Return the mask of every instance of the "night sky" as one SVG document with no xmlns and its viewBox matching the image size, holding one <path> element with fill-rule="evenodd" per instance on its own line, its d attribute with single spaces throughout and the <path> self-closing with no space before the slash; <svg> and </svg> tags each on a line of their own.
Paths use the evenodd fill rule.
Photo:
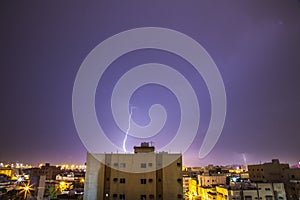
<svg viewBox="0 0 300 200">
<path fill-rule="evenodd" d="M 192 80 L 199 78 L 199 89 L 196 93 L 201 105 L 201 120 L 198 136 L 184 156 L 184 165 L 229 164 L 234 163 L 249 164 L 270 161 L 273 157 L 292 164 L 298 163 L 300 159 L 300 77 L 300 2 L 296 0 L 250 0 L 240 1 L 228 0 L 224 1 L 210 0 L 179 1 L 175 0 L 153 1 L 128 0 L 124 1 L 79 1 L 75 0 L 57 1 L 1 1 L 0 6 L 0 71 L 0 87 L 1 91 L 0 106 L 0 161 L 22 162 L 34 164 L 48 162 L 55 164 L 66 163 L 84 164 L 87 150 L 80 140 L 75 127 L 72 112 L 72 93 L 74 81 L 81 64 L 88 54 L 101 42 L 113 35 L 126 30 L 141 27 L 163 27 L 182 32 L 200 43 L 214 60 L 223 78 L 227 97 L 227 115 L 223 131 L 216 145 L 209 155 L 203 159 L 198 159 L 198 151 L 210 117 L 209 95 L 201 77 L 195 77 L 191 67 L 175 55 L 165 52 L 151 49 L 132 52 L 117 59 L 107 72 L 107 80 L 113 74 L 123 73 L 120 66 L 127 68 L 143 63 L 154 62 L 163 63 L 173 67 Z M 132 105 L 139 107 L 132 118 L 139 124 L 148 124 L 147 110 L 151 104 L 159 102 L 165 105 L 167 111 L 171 113 L 166 124 L 165 134 L 160 134 L 158 138 L 151 138 L 158 147 L 169 141 L 178 127 L 178 103 L 167 89 L 157 85 L 142 87 L 131 100 Z M 108 132 L 111 131 L 110 138 L 117 146 L 122 146 L 123 136 L 105 122 L 112 117 L 102 97 L 104 90 L 110 88 L 110 83 L 101 78 L 96 96 L 96 112 Z M 141 142 L 132 140 L 127 149 Z M 100 88 L 101 81 L 107 86 L 103 89 Z"/>
</svg>

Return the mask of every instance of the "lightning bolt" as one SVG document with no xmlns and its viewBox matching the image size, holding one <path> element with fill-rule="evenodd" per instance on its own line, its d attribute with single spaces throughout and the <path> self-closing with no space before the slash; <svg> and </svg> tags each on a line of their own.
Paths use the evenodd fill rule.
<svg viewBox="0 0 300 200">
<path fill-rule="evenodd" d="M 123 141 L 123 149 L 125 153 L 127 152 L 126 147 L 126 143 L 127 139 L 130 129 L 131 125 L 131 121 L 133 110 L 133 109 L 137 107 L 131 107 L 130 110 L 130 112 L 128 122 L 128 127 L 126 131 L 126 134 Z"/>
</svg>

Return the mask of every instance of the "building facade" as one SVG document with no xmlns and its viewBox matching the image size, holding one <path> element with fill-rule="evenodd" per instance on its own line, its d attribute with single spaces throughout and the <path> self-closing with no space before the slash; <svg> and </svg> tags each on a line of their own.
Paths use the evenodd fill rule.
<svg viewBox="0 0 300 200">
<path fill-rule="evenodd" d="M 254 182 L 282 182 L 284 179 L 284 172 L 289 169 L 289 165 L 280 163 L 278 159 L 273 159 L 271 163 L 267 163 L 254 165 L 250 165 L 248 166 L 249 176 L 250 180 Z"/>
<path fill-rule="evenodd" d="M 85 189 L 84 200 L 108 200 L 121 199 L 136 200 L 161 199 L 168 200 L 183 199 L 182 176 L 182 158 L 181 154 L 155 153 L 153 147 L 147 147 L 147 144 L 143 143 L 140 147 L 136 148 L 134 154 L 87 154 L 87 169 L 85 181 Z"/>
<path fill-rule="evenodd" d="M 289 168 L 289 165 L 280 163 L 278 159 L 273 159 L 271 163 L 267 163 L 254 165 L 250 165 L 248 166 L 250 179 L 252 182 L 263 183 L 283 182 L 285 186 L 285 190 L 287 194 L 287 199 L 292 200 L 299 200 L 300 198 L 300 169 L 298 168 Z"/>
<path fill-rule="evenodd" d="M 286 195 L 283 183 L 258 183 L 254 184 L 243 184 L 232 186 L 217 186 L 216 189 L 216 200 L 254 200 L 258 199 L 263 200 L 286 200 Z"/>
</svg>

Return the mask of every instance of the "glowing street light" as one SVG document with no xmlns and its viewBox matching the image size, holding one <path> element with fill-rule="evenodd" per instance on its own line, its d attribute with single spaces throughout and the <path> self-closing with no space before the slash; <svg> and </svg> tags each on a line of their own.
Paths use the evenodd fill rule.
<svg viewBox="0 0 300 200">
<path fill-rule="evenodd" d="M 28 192 L 30 195 L 30 191 L 35 190 L 32 188 L 32 184 L 31 186 L 29 182 L 28 183 L 21 187 L 20 186 L 21 191 L 20 194 L 23 193 L 24 193 L 24 199 L 28 198 L 27 197 Z"/>
</svg>

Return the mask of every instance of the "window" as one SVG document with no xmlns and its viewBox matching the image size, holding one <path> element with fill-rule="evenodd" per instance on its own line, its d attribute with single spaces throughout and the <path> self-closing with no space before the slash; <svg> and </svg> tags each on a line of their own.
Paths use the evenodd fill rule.
<svg viewBox="0 0 300 200">
<path fill-rule="evenodd" d="M 118 166 L 118 163 L 114 163 L 113 166 L 113 167 L 118 168 L 119 164 Z"/>
<path fill-rule="evenodd" d="M 272 200 L 274 198 L 272 196 L 268 195 L 266 196 L 266 200 Z"/>
<path fill-rule="evenodd" d="M 118 181 L 118 178 L 113 178 L 113 181 L 116 182 Z"/>
<path fill-rule="evenodd" d="M 291 175 L 291 179 L 292 177 L 294 180 L 295 176 L 296 175 Z"/>
<path fill-rule="evenodd" d="M 107 181 L 111 180 L 107 177 L 106 180 Z"/>
<path fill-rule="evenodd" d="M 181 165 L 181 163 L 178 162 L 177 165 L 179 168 Z"/>
<path fill-rule="evenodd" d="M 176 196 L 180 199 L 183 197 L 181 196 L 183 195 L 179 194 Z"/>
<path fill-rule="evenodd" d="M 154 195 L 152 194 L 150 194 L 149 197 L 150 199 L 154 199 Z"/>
<path fill-rule="evenodd" d="M 141 184 L 146 184 L 146 179 L 140 179 Z"/>
<path fill-rule="evenodd" d="M 120 194 L 119 196 L 120 200 L 125 200 L 125 194 Z"/>
<path fill-rule="evenodd" d="M 141 195 L 141 200 L 146 200 L 146 195 Z"/>
<path fill-rule="evenodd" d="M 245 200 L 252 200 L 252 196 L 248 195 L 250 196 L 245 196 Z"/>
<path fill-rule="evenodd" d="M 124 183 L 123 184 L 125 183 L 125 178 L 120 178 L 120 183 Z"/>
<path fill-rule="evenodd" d="M 161 178 L 160 179 L 159 177 L 158 182 L 161 182 Z"/>
<path fill-rule="evenodd" d="M 268 188 L 265 188 L 266 191 L 270 191 L 272 189 Z"/>
<path fill-rule="evenodd" d="M 141 168 L 146 168 L 146 163 L 141 163 Z"/>
<path fill-rule="evenodd" d="M 113 194 L 113 198 L 117 198 L 117 194 Z"/>
<path fill-rule="evenodd" d="M 152 163 L 148 163 L 148 167 L 152 167 L 153 164 Z"/>
<path fill-rule="evenodd" d="M 152 183 L 153 181 L 153 179 L 151 177 L 148 181 L 150 182 L 148 183 Z"/>
<path fill-rule="evenodd" d="M 120 168 L 126 168 L 126 163 L 120 163 Z"/>
<path fill-rule="evenodd" d="M 178 178 L 177 181 L 178 183 L 182 183 L 182 179 L 180 178 Z"/>
</svg>

